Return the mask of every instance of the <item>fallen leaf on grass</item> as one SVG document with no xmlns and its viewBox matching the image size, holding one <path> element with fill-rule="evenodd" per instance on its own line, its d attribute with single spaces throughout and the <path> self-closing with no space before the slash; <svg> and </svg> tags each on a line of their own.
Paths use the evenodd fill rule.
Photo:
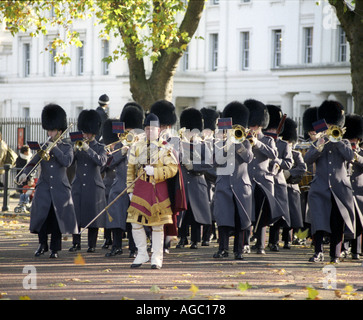
<svg viewBox="0 0 363 320">
<path fill-rule="evenodd" d="M 241 291 L 242 291 L 242 292 L 247 290 L 253 287 L 247 282 L 245 283 L 240 283 L 242 282 L 239 283 L 237 288 Z"/>
<path fill-rule="evenodd" d="M 159 293 L 160 292 L 160 288 L 156 285 L 152 285 L 150 289 L 150 292 L 153 293 Z"/>
<path fill-rule="evenodd" d="M 306 288 L 308 291 L 308 295 L 307 300 L 320 300 L 320 297 L 318 295 L 318 291 L 314 288 L 310 286 L 306 287 Z"/>
</svg>

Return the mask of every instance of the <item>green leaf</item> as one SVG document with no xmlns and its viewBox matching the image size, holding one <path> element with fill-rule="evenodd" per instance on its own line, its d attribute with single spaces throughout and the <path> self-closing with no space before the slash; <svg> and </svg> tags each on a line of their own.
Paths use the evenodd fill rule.
<svg viewBox="0 0 363 320">
<path fill-rule="evenodd" d="M 239 283 L 237 288 L 241 291 L 242 291 L 242 292 L 252 288 L 252 287 L 248 282 L 244 283 L 240 283 L 242 282 Z"/>
</svg>

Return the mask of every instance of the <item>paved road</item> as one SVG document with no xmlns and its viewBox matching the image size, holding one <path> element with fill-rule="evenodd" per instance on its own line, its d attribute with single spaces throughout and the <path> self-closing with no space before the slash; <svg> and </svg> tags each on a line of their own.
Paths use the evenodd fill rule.
<svg viewBox="0 0 363 320">
<path fill-rule="evenodd" d="M 266 251 L 267 255 L 247 254 L 244 261 L 235 261 L 232 257 L 219 260 L 212 257 L 217 248 L 217 242 L 212 242 L 209 247 L 200 247 L 195 250 L 188 248 L 176 249 L 174 244 L 164 260 L 164 267 L 160 270 L 152 270 L 149 263 L 136 270 L 130 268 L 132 259 L 128 258 L 128 249 L 125 242 L 124 254 L 114 257 L 105 257 L 106 250 L 101 249 L 103 232 L 99 238 L 98 247 L 95 253 L 86 253 L 86 233 L 82 234 L 83 248 L 79 254 L 68 252 L 71 242 L 71 236 L 63 240 L 63 248 L 58 259 L 49 259 L 49 254 L 36 258 L 33 254 L 37 247 L 37 236 L 28 232 L 29 216 L 12 216 L 7 213 L 0 215 L 0 294 L 2 299 L 61 300 L 67 299 L 78 300 L 117 300 L 126 299 L 163 301 L 168 300 L 188 301 L 202 300 L 306 300 L 309 296 L 325 300 L 361 300 L 363 296 L 363 261 L 354 261 L 348 258 L 336 265 L 325 263 L 312 264 L 307 261 L 312 254 L 310 243 L 306 246 L 293 246 L 290 250 L 282 249 L 278 252 Z M 316 292 L 306 288 L 311 286 Z M 328 282 L 331 277 L 334 282 Z"/>
</svg>

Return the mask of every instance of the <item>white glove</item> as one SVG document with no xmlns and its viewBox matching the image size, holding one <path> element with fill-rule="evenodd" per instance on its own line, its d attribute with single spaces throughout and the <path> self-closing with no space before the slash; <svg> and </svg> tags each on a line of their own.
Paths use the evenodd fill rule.
<svg viewBox="0 0 363 320">
<path fill-rule="evenodd" d="M 130 201 L 130 203 L 133 195 L 133 193 L 129 193 L 128 195 L 129 197 Z"/>
<path fill-rule="evenodd" d="M 145 169 L 146 174 L 149 176 L 153 176 L 154 174 L 154 167 L 150 165 L 146 165 L 144 169 Z"/>
<path fill-rule="evenodd" d="M 124 155 L 128 152 L 129 148 L 129 146 L 123 146 L 121 149 L 121 154 Z"/>
<path fill-rule="evenodd" d="M 84 142 L 83 141 L 82 148 L 84 151 L 88 151 L 89 147 L 89 144 Z"/>
<path fill-rule="evenodd" d="M 22 173 L 19 178 L 18 181 L 19 184 L 23 184 L 27 179 L 27 175 L 24 173 Z"/>
</svg>

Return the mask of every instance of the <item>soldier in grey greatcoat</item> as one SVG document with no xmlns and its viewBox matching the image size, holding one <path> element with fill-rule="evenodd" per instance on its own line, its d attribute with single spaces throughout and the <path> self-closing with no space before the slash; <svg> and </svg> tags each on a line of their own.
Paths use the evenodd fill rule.
<svg viewBox="0 0 363 320">
<path fill-rule="evenodd" d="M 202 246 L 209 246 L 209 242 L 213 236 L 216 240 L 216 226 L 214 214 L 214 197 L 216 180 L 217 176 L 215 167 L 206 170 L 204 173 L 208 188 L 208 192 L 212 217 L 212 225 L 208 226 L 203 226 Z M 202 135 L 205 142 L 213 152 L 214 131 L 215 133 L 217 120 L 220 115 L 217 111 L 211 108 L 202 108 L 201 112 L 203 116 L 204 126 L 203 133 Z"/>
<path fill-rule="evenodd" d="M 107 156 L 104 144 L 99 143 L 94 137 L 99 134 L 101 126 L 101 120 L 98 114 L 95 110 L 83 110 L 78 117 L 78 130 L 82 131 L 85 140 L 80 149 L 76 148 L 74 161 L 76 162 L 76 176 L 72 183 L 72 194 L 79 228 L 84 228 L 106 207 L 105 186 L 101 174 L 101 168 L 107 163 Z M 105 227 L 106 215 L 102 215 L 88 227 L 88 248 L 87 252 L 94 252 L 96 245 L 98 233 L 98 229 Z M 77 252 L 81 247 L 81 238 L 80 234 L 73 234 L 73 246 L 68 250 Z"/>
<path fill-rule="evenodd" d="M 287 184 L 290 221 L 290 227 L 283 228 L 282 239 L 284 242 L 284 248 L 289 250 L 292 239 L 291 231 L 295 230 L 297 231 L 303 227 L 303 217 L 301 209 L 301 203 L 299 183 L 306 171 L 306 165 L 300 152 L 296 150 L 292 149 L 293 165 L 290 170 L 284 170 L 284 174 Z M 281 134 L 281 138 L 289 143 L 291 147 L 297 142 L 297 124 L 292 118 L 286 118 L 284 125 L 284 128 Z"/>
<path fill-rule="evenodd" d="M 355 238 L 347 241 L 348 245 L 350 241 L 352 259 L 359 260 L 359 256 L 362 252 L 362 234 L 363 218 L 362 214 L 363 210 L 363 149 L 361 149 L 360 144 L 363 138 L 363 120 L 362 116 L 355 114 L 348 114 L 345 119 L 345 123 L 346 131 L 344 135 L 344 138 L 349 140 L 355 155 L 353 160 L 349 164 L 348 170 L 354 194 L 355 199 L 359 208 L 356 212 L 356 233 Z"/>
<path fill-rule="evenodd" d="M 67 177 L 66 170 L 71 164 L 73 160 L 73 149 L 71 145 L 60 140 L 50 151 L 50 157 L 49 161 L 44 160 L 40 161 L 41 173 L 37 183 L 30 214 L 30 232 L 38 234 L 39 240 L 39 246 L 34 256 L 39 256 L 48 251 L 48 234 L 51 234 L 50 249 L 51 251 L 50 258 L 58 258 L 58 253 L 61 249 L 61 240 L 62 234 L 71 234 L 77 232 L 77 224 L 74 207 L 71 195 L 71 187 Z M 52 144 L 58 135 L 65 131 L 67 127 L 67 120 L 65 111 L 59 106 L 54 104 L 50 104 L 44 107 L 41 116 L 43 129 L 47 130 L 48 136 L 53 138 L 45 145 Z M 19 179 L 23 179 L 31 171 L 41 158 L 37 154 L 27 165 Z"/>
<path fill-rule="evenodd" d="M 253 156 L 251 144 L 248 140 L 231 142 L 230 136 L 227 136 L 227 140 L 223 139 L 221 142 L 219 139 L 215 142 L 215 149 L 218 148 L 215 152 L 216 161 L 219 166 L 217 169 L 225 169 L 223 170 L 217 170 L 217 176 L 214 203 L 214 214 L 218 228 L 219 236 L 219 246 L 218 251 L 212 256 L 216 258 L 228 257 L 229 247 L 229 235 L 232 230 L 234 233 L 234 256 L 236 260 L 243 260 L 243 249 L 245 230 L 251 226 L 252 200 L 252 187 L 248 172 L 248 165 L 252 160 Z M 222 115 L 223 118 L 232 118 L 232 125 L 241 125 L 246 129 L 248 125 L 249 111 L 246 106 L 237 101 L 233 101 L 224 108 Z M 218 156 L 224 148 L 226 145 L 227 159 L 224 164 L 219 161 Z"/>
<path fill-rule="evenodd" d="M 122 253 L 122 238 L 124 232 L 128 231 L 130 256 L 131 258 L 133 256 L 136 250 L 132 236 L 131 227 L 126 221 L 127 217 L 127 210 L 130 204 L 129 197 L 125 191 L 123 196 L 119 197 L 117 201 L 112 204 L 107 211 L 110 218 L 106 220 L 106 227 L 111 229 L 113 237 L 112 250 L 105 255 L 108 256 L 114 256 Z M 114 168 L 116 172 L 116 176 L 111 188 L 108 203 L 111 203 L 120 193 L 124 191 L 126 187 L 127 169 L 127 153 L 129 146 L 119 141 L 114 146 L 114 152 L 112 153 L 111 160 L 109 164 L 109 168 Z M 120 121 L 125 123 L 125 130 L 142 129 L 143 119 L 144 116 L 141 110 L 134 106 L 129 106 L 121 112 Z"/>
<path fill-rule="evenodd" d="M 249 99 L 244 102 L 250 112 L 249 121 L 249 129 L 254 133 L 255 137 L 251 138 L 253 157 L 252 161 L 248 165 L 248 172 L 251 180 L 253 192 L 253 198 L 252 221 L 254 225 L 254 230 L 257 241 L 255 246 L 258 254 L 265 254 L 265 247 L 266 227 L 271 224 L 279 220 L 283 215 L 282 209 L 277 201 L 274 197 L 274 180 L 269 167 L 271 161 L 278 161 L 278 156 L 275 142 L 273 138 L 266 136 L 262 133 L 262 129 L 266 128 L 269 122 L 269 114 L 265 105 L 260 101 Z M 246 245 L 249 246 L 249 237 L 246 237 Z"/>
<path fill-rule="evenodd" d="M 196 249 L 198 244 L 201 240 L 201 227 L 210 226 L 212 222 L 211 217 L 210 204 L 208 194 L 208 187 L 203 173 L 208 167 L 204 166 L 205 158 L 209 158 L 211 168 L 212 164 L 212 155 L 206 156 L 205 152 L 209 152 L 209 148 L 205 149 L 205 145 L 200 141 L 200 134 L 203 129 L 203 120 L 202 113 L 198 110 L 194 108 L 187 108 L 180 114 L 180 127 L 186 129 L 185 133 L 180 142 L 181 158 L 181 166 L 185 192 L 187 205 L 187 210 L 183 212 L 181 219 L 181 224 L 179 230 L 179 234 L 181 238 L 180 243 L 184 243 L 188 233 L 189 225 L 191 230 L 191 249 Z M 196 134 L 191 131 L 195 130 Z"/>
<path fill-rule="evenodd" d="M 279 138 L 277 130 L 283 117 L 281 108 L 273 105 L 266 105 L 270 116 L 270 120 L 268 125 L 264 132 L 265 135 L 270 135 L 274 138 L 278 154 L 278 158 L 270 162 L 270 169 L 274 179 L 274 195 L 281 207 L 283 215 L 281 219 L 277 221 L 270 227 L 269 234 L 269 246 L 271 251 L 279 251 L 279 233 L 281 227 L 290 227 L 290 219 L 288 195 L 286 180 L 283 173 L 283 170 L 288 170 L 292 168 L 293 161 L 291 147 L 287 142 Z"/>
<path fill-rule="evenodd" d="M 338 263 L 343 236 L 343 232 L 348 237 L 353 238 L 355 234 L 355 204 L 350 179 L 347 172 L 347 166 L 348 162 L 353 160 L 354 153 L 348 140 L 344 139 L 337 142 L 330 141 L 329 136 L 323 136 L 316 140 L 306 153 L 304 160 L 308 166 L 314 162 L 316 165 L 316 172 L 309 191 L 308 200 L 312 220 L 311 225 L 315 248 L 315 253 L 308 261 L 313 262 L 324 261 L 323 248 L 323 237 L 325 232 L 330 234 L 330 254 L 331 262 Z M 345 121 L 344 112 L 344 108 L 339 102 L 333 101 L 324 101 L 318 109 L 318 119 L 325 119 L 328 126 L 335 125 L 342 127 Z"/>
</svg>

